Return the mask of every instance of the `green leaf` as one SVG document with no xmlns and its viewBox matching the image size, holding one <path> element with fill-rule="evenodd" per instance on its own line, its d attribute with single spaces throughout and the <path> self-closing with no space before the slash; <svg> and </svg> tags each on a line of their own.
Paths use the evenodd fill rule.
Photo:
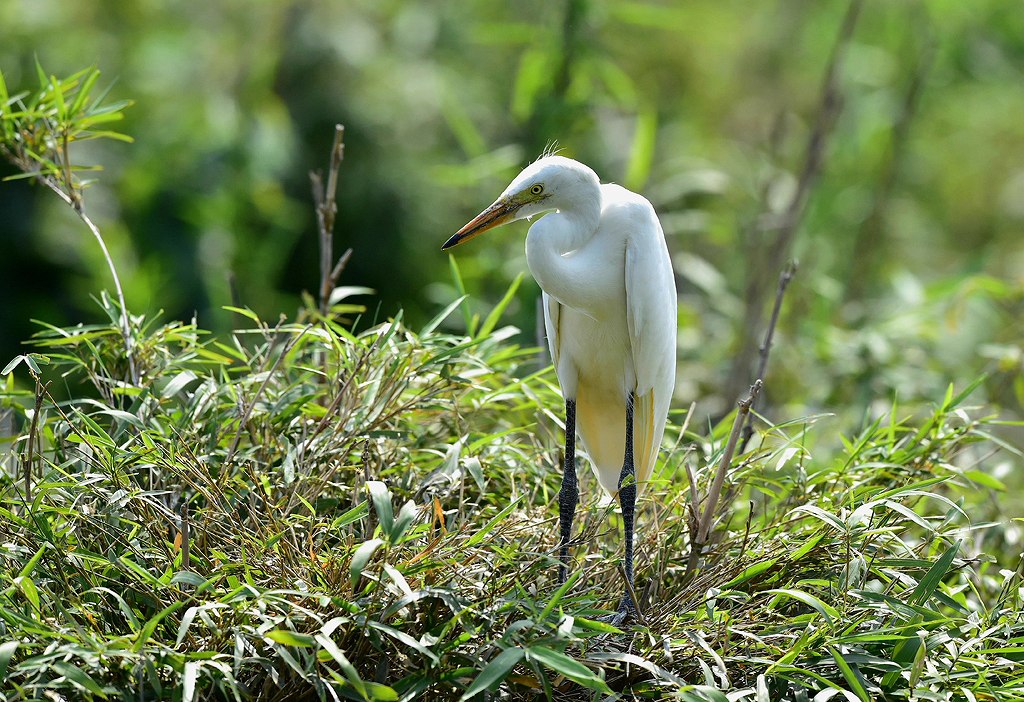
<svg viewBox="0 0 1024 702">
<path fill-rule="evenodd" d="M 861 676 L 850 665 L 845 659 L 840 651 L 834 647 L 830 646 L 829 650 L 833 658 L 843 675 L 852 692 L 863 702 L 871 702 L 871 698 L 861 681 Z"/>
<path fill-rule="evenodd" d="M 977 378 L 973 381 L 962 391 L 952 398 L 947 397 L 947 401 L 943 404 L 943 410 L 947 411 L 955 408 L 960 405 L 963 401 L 988 379 L 989 375 L 986 373 Z M 950 388 L 950 395 L 953 387 L 951 383 Z"/>
<path fill-rule="evenodd" d="M 27 576 L 15 577 L 13 583 L 22 593 L 31 604 L 36 614 L 41 613 L 40 599 L 38 590 L 33 580 Z"/>
<path fill-rule="evenodd" d="M 448 305 L 437 315 L 433 318 L 423 327 L 419 333 L 419 337 L 424 337 L 431 333 L 460 305 L 468 296 L 462 295 Z"/>
<path fill-rule="evenodd" d="M 363 286 L 338 286 L 333 289 L 329 298 L 329 304 L 333 306 L 345 299 L 352 296 L 374 295 L 376 291 L 371 288 Z"/>
<path fill-rule="evenodd" d="M 275 629 L 265 633 L 264 636 L 278 643 L 288 646 L 303 648 L 312 647 L 315 643 L 314 635 L 302 634 L 289 630 L 283 629 Z"/>
<path fill-rule="evenodd" d="M 152 636 L 160 622 L 168 615 L 176 611 L 184 605 L 184 601 L 179 600 L 164 608 L 145 623 L 137 637 L 131 649 L 134 652 L 139 652 Z"/>
<path fill-rule="evenodd" d="M 19 641 L 13 640 L 0 644 L 0 680 L 7 680 L 7 673 L 10 661 L 19 646 Z"/>
<path fill-rule="evenodd" d="M 91 91 L 100 75 L 100 70 L 94 69 L 87 69 L 85 79 L 78 88 L 74 101 L 69 112 L 73 116 L 77 116 L 81 110 Z"/>
<path fill-rule="evenodd" d="M 546 606 L 536 618 L 536 622 L 543 622 L 550 614 L 561 600 L 565 594 L 583 574 L 583 569 L 576 569 L 572 574 L 555 592 Z"/>
<path fill-rule="evenodd" d="M 152 575 L 149 571 L 133 561 L 126 556 L 120 556 L 117 561 L 130 571 L 136 574 L 140 579 L 151 587 L 161 588 L 165 585 L 160 580 Z"/>
<path fill-rule="evenodd" d="M 144 431 L 146 429 L 145 424 L 137 416 L 122 410 L 108 408 L 99 411 L 98 414 L 103 414 L 124 422 Z"/>
<path fill-rule="evenodd" d="M 64 99 L 64 95 L 62 87 L 60 83 L 55 76 L 50 76 L 50 85 L 53 95 L 54 103 L 56 107 L 58 119 L 63 122 L 67 120 L 68 115 Z"/>
<path fill-rule="evenodd" d="M 493 518 L 483 527 L 471 536 L 466 544 L 466 548 L 470 548 L 481 542 L 487 535 L 491 531 L 513 511 L 526 495 L 524 493 L 507 505 Z"/>
<path fill-rule="evenodd" d="M 794 513 L 803 512 L 809 514 L 834 527 L 841 532 L 845 533 L 847 530 L 845 524 L 836 515 L 832 514 L 817 506 L 812 504 L 807 504 L 796 507 L 793 511 Z"/>
<path fill-rule="evenodd" d="M 199 378 L 198 376 L 190 370 L 186 370 L 175 375 L 169 382 L 165 384 L 160 392 L 160 397 L 164 399 L 172 397 L 178 393 L 191 383 Z"/>
<path fill-rule="evenodd" d="M 375 552 L 385 542 L 381 539 L 375 538 L 365 542 L 358 547 L 353 554 L 349 569 L 351 585 L 354 590 L 357 586 L 362 573 Z"/>
<path fill-rule="evenodd" d="M 18 572 L 18 577 L 26 577 L 30 575 L 40 560 L 47 547 L 45 545 L 40 547 L 25 566 Z"/>
<path fill-rule="evenodd" d="M 411 524 L 415 521 L 419 511 L 416 505 L 412 500 L 408 500 L 401 508 L 398 516 L 395 520 L 391 531 L 389 534 L 389 542 L 393 544 L 399 543 Z"/>
<path fill-rule="evenodd" d="M 182 702 L 192 702 L 195 698 L 196 686 L 199 670 L 199 663 L 196 661 L 187 661 L 184 666 L 182 677 Z"/>
<path fill-rule="evenodd" d="M 196 606 L 192 606 L 185 612 L 179 625 L 175 641 L 175 646 L 179 646 L 182 642 L 187 634 L 188 630 L 201 608 Z"/>
<path fill-rule="evenodd" d="M 90 676 L 82 669 L 66 661 L 57 661 L 52 664 L 53 669 L 70 681 L 77 687 L 81 688 L 103 699 L 107 699 L 107 696 L 102 687 Z"/>
<path fill-rule="evenodd" d="M 611 692 L 604 680 L 583 664 L 560 651 L 541 645 L 537 645 L 527 648 L 527 656 L 548 668 L 585 687 L 607 693 Z"/>
<path fill-rule="evenodd" d="M 466 470 L 474 480 L 481 494 L 486 494 L 486 483 L 481 463 L 478 457 L 474 456 L 469 456 L 462 462 Z"/>
<path fill-rule="evenodd" d="M 402 643 L 406 646 L 417 651 L 435 664 L 439 663 L 439 659 L 436 654 L 413 637 L 403 631 L 373 620 L 368 620 L 367 625 L 372 628 L 382 632 Z"/>
<path fill-rule="evenodd" d="M 27 361 L 28 357 L 23 354 L 17 356 L 13 359 L 0 371 L 0 375 L 6 375 L 10 373 L 23 361 Z"/>
<path fill-rule="evenodd" d="M 839 617 L 839 612 L 833 607 L 824 602 L 817 597 L 801 590 L 789 588 L 765 590 L 765 594 L 775 594 L 778 596 L 785 596 L 801 602 L 811 607 L 825 618 L 829 625 L 833 625 L 835 620 Z"/>
<path fill-rule="evenodd" d="M 664 680 L 678 686 L 686 686 L 685 680 L 673 673 L 635 654 L 623 652 L 596 652 L 588 655 L 588 660 L 602 665 L 612 662 L 616 662 L 636 666 L 650 673 L 657 679 Z"/>
<path fill-rule="evenodd" d="M 218 575 L 208 579 L 196 573 L 189 571 L 178 571 L 170 578 L 170 584 L 186 584 L 195 587 L 201 587 L 218 579 Z"/>
<path fill-rule="evenodd" d="M 722 587 L 723 590 L 733 588 L 757 576 L 766 571 L 774 565 L 779 558 L 775 557 L 749 566 Z"/>
<path fill-rule="evenodd" d="M 475 336 L 480 338 L 489 336 L 493 331 L 505 310 L 514 298 L 515 294 L 523 280 L 524 274 L 520 272 L 513 281 L 498 304 L 492 309 L 477 332 Z"/>
<path fill-rule="evenodd" d="M 257 324 L 261 324 L 261 321 L 257 314 L 248 308 L 242 308 L 231 306 L 222 306 L 222 309 L 241 315 L 251 320 Z"/>
<path fill-rule="evenodd" d="M 315 635 L 314 639 L 329 656 L 336 662 L 349 683 L 364 700 L 370 700 L 365 682 L 360 677 L 357 671 L 345 654 L 329 636 L 322 631 Z"/>
<path fill-rule="evenodd" d="M 386 484 L 381 481 L 372 480 L 366 482 L 366 487 L 370 495 L 380 525 L 383 533 L 388 534 L 392 532 L 394 524 L 394 518 L 391 494 Z"/>
<path fill-rule="evenodd" d="M 339 529 L 360 520 L 369 513 L 369 502 L 365 500 L 364 501 L 337 517 L 332 523 L 332 529 Z"/>
<path fill-rule="evenodd" d="M 1007 491 L 1006 485 L 994 477 L 980 470 L 972 469 L 963 472 L 963 476 L 973 482 L 996 491 L 1003 492 Z"/>
<path fill-rule="evenodd" d="M 820 543 L 824 537 L 824 533 L 818 533 L 809 539 L 792 553 L 789 556 L 789 560 L 794 561 L 798 561 L 806 555 Z"/>
<path fill-rule="evenodd" d="M 38 375 L 40 372 L 39 364 L 48 364 L 50 361 L 49 357 L 41 354 L 31 353 L 17 356 L 0 371 L 0 375 L 6 375 L 16 368 L 20 363 L 24 362 L 29 368 L 33 372 Z"/>
<path fill-rule="evenodd" d="M 525 651 L 519 647 L 511 647 L 502 651 L 487 664 L 460 698 L 460 702 L 468 700 L 486 690 L 490 689 L 496 684 L 505 678 L 515 665 L 519 663 L 525 655 Z"/>
<path fill-rule="evenodd" d="M 914 604 L 923 605 L 934 593 L 947 573 L 953 561 L 959 551 L 962 540 L 958 541 L 947 549 L 940 558 L 936 561 L 910 594 L 909 599 Z"/>
</svg>

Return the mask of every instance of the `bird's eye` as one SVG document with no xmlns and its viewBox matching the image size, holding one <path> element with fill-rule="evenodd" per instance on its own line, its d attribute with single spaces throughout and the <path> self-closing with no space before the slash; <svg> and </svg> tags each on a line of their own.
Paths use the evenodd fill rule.
<svg viewBox="0 0 1024 702">
<path fill-rule="evenodd" d="M 530 192 L 535 195 L 540 195 L 544 190 L 543 184 L 536 184 L 531 187 Z"/>
</svg>

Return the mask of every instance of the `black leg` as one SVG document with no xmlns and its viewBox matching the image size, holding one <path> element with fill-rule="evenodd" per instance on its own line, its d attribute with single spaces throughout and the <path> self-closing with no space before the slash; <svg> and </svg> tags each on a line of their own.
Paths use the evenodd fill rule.
<svg viewBox="0 0 1024 702">
<path fill-rule="evenodd" d="M 620 603 L 619 609 L 620 621 L 636 616 L 636 603 L 633 602 L 630 591 L 634 589 L 634 524 L 637 489 L 633 450 L 634 395 L 631 391 L 627 399 L 626 410 L 626 436 L 624 461 L 618 484 L 620 505 L 623 519 L 624 537 L 625 544 L 624 567 L 629 586 Z"/>
<path fill-rule="evenodd" d="M 560 538 L 558 579 L 559 583 L 565 583 L 567 576 L 569 557 L 569 544 L 571 536 L 575 510 L 577 505 L 579 492 L 575 464 L 575 417 L 576 405 L 574 400 L 566 400 L 565 441 L 565 451 L 563 476 L 559 499 L 560 521 Z"/>
</svg>

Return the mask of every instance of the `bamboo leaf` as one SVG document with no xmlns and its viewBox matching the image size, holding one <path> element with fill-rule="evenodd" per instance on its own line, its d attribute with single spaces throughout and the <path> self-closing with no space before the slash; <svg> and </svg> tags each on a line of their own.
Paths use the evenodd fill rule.
<svg viewBox="0 0 1024 702">
<path fill-rule="evenodd" d="M 862 682 L 860 673 L 853 668 L 845 659 L 842 653 L 834 647 L 829 646 L 829 649 L 835 662 L 839 668 L 851 690 L 861 702 L 871 702 L 871 698 L 864 686 Z"/>
<path fill-rule="evenodd" d="M 350 573 L 350 580 L 353 590 L 357 587 L 361 575 L 375 552 L 385 542 L 381 539 L 375 538 L 367 541 L 360 545 L 353 554 L 349 569 Z"/>
<path fill-rule="evenodd" d="M 101 686 L 87 673 L 80 668 L 66 661 L 57 661 L 52 664 L 53 669 L 72 683 L 76 687 L 84 690 L 103 699 L 109 698 Z"/>
<path fill-rule="evenodd" d="M 165 607 L 159 612 L 147 621 L 138 634 L 136 640 L 131 649 L 134 652 L 139 652 L 149 640 L 162 620 L 168 615 L 176 611 L 184 605 L 184 601 L 179 600 Z"/>
<path fill-rule="evenodd" d="M 910 594 L 909 599 L 912 603 L 923 605 L 934 593 L 949 570 L 955 557 L 959 551 L 962 540 L 958 541 L 947 549 L 940 558 L 936 561 Z"/>
<path fill-rule="evenodd" d="M 374 480 L 366 482 L 366 487 L 368 491 L 376 513 L 378 521 L 384 534 L 390 535 L 393 530 L 394 524 L 394 517 L 390 491 L 385 483 Z"/>
<path fill-rule="evenodd" d="M 265 633 L 264 636 L 278 643 L 289 646 L 300 648 L 305 648 L 312 647 L 315 642 L 314 636 L 303 634 L 289 630 L 283 629 L 275 629 Z"/>
<path fill-rule="evenodd" d="M 493 518 L 483 527 L 471 536 L 466 545 L 467 548 L 475 546 L 479 543 L 502 521 L 509 515 L 524 498 L 526 494 L 522 494 L 507 505 Z"/>
<path fill-rule="evenodd" d="M 485 337 L 489 336 L 496 326 L 505 310 L 514 298 L 515 294 L 523 279 L 524 275 L 521 271 L 509 286 L 504 295 L 497 305 L 492 309 L 475 335 L 477 337 Z"/>
<path fill-rule="evenodd" d="M 487 690 L 491 689 L 499 682 L 505 679 L 510 671 L 521 661 L 526 652 L 521 647 L 510 647 L 502 651 L 487 664 L 460 698 L 460 702 L 464 702 Z"/>
<path fill-rule="evenodd" d="M 466 295 L 462 295 L 450 303 L 439 313 L 433 318 L 420 330 L 419 335 L 421 337 L 427 336 L 437 329 L 437 328 L 444 320 L 448 318 L 453 311 L 462 304 L 467 297 Z"/>
<path fill-rule="evenodd" d="M 839 612 L 834 608 L 812 594 L 793 588 L 782 588 L 780 589 L 771 589 L 764 592 L 767 594 L 774 594 L 791 598 L 803 603 L 811 607 L 825 618 L 829 625 L 833 625 L 835 620 L 839 617 Z"/>
<path fill-rule="evenodd" d="M 582 686 L 608 694 L 611 692 L 604 680 L 583 664 L 560 651 L 541 645 L 530 646 L 526 651 L 528 656 L 548 668 Z"/>
<path fill-rule="evenodd" d="M 0 680 L 7 680 L 7 674 L 10 662 L 19 645 L 19 641 L 13 640 L 0 644 Z"/>
</svg>

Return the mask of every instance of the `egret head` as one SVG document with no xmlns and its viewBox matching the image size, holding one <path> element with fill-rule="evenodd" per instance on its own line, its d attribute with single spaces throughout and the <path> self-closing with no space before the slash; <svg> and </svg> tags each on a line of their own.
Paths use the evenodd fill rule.
<svg viewBox="0 0 1024 702">
<path fill-rule="evenodd" d="M 486 231 L 507 223 L 553 211 L 566 209 L 588 197 L 599 198 L 599 179 L 589 167 L 577 161 L 556 155 L 542 157 L 525 168 L 510 184 L 496 201 L 463 227 L 442 246 L 443 251 L 469 240 Z"/>
</svg>

